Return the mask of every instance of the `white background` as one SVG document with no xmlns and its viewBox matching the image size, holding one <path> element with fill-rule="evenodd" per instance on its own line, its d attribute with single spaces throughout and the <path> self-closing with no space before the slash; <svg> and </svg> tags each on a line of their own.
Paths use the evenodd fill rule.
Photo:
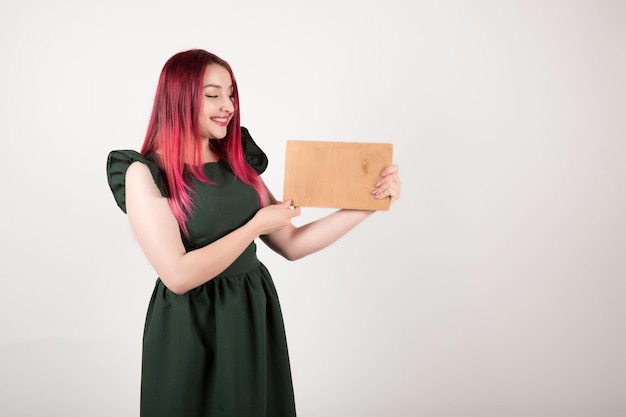
<svg viewBox="0 0 626 417">
<path fill-rule="evenodd" d="M 1 0 L 0 5 L 0 95 L 2 219 L 0 277 L 0 416 L 138 416 L 141 336 L 147 303 L 156 277 L 133 240 L 125 217 L 115 204 L 106 181 L 105 160 L 110 149 L 140 149 L 161 67 L 173 53 L 195 47 L 213 51 L 231 63 L 241 90 L 242 122 L 271 159 L 264 178 L 278 197 L 282 193 L 285 141 L 290 139 L 392 142 L 403 182 L 403 197 L 387 212 L 377 213 L 331 248 L 291 264 L 259 245 L 260 256 L 272 272 L 283 303 L 299 416 L 555 417 L 626 416 L 626 231 L 624 215 L 626 207 L 626 1 L 349 0 L 285 1 L 141 1 Z M 327 213 L 324 209 L 305 209 L 299 223 Z"/>
</svg>

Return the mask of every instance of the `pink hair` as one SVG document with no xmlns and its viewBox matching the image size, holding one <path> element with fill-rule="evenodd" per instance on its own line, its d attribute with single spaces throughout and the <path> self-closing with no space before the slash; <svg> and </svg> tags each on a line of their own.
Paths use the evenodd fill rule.
<svg viewBox="0 0 626 417">
<path fill-rule="evenodd" d="M 221 158 L 226 160 L 237 178 L 256 189 L 261 207 L 265 204 L 265 187 L 255 170 L 247 163 L 242 146 L 238 89 L 230 64 L 215 55 L 203 50 L 193 49 L 173 55 L 164 65 L 159 80 L 152 112 L 141 154 L 157 156 L 156 161 L 165 174 L 170 206 L 183 233 L 188 236 L 186 222 L 193 209 L 192 189 L 190 185 L 191 175 L 201 181 L 211 183 L 202 170 L 202 139 L 199 127 L 199 115 L 202 104 L 202 82 L 206 67 L 211 64 L 221 65 L 230 73 L 233 86 L 234 113 L 227 130 L 226 138 L 219 140 L 210 140 L 210 146 Z M 186 165 L 189 160 L 192 164 Z"/>
</svg>

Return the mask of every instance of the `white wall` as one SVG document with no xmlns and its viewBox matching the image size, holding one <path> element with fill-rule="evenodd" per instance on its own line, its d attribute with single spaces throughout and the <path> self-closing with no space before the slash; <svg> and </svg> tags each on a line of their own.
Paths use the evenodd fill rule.
<svg viewBox="0 0 626 417">
<path fill-rule="evenodd" d="M 388 141 L 395 143 L 395 160 L 402 168 L 403 196 L 390 212 L 375 215 L 333 247 L 293 264 L 260 247 L 260 255 L 274 276 L 284 309 L 300 416 L 431 416 L 435 417 L 508 416 L 622 416 L 626 414 L 625 238 L 626 134 L 626 3 L 618 0 L 558 1 L 364 0 L 284 1 L 34 1 L 3 0 L 0 4 L 0 120 L 3 148 L 0 167 L 2 199 L 0 338 L 0 416 L 137 416 L 138 408 L 141 335 L 145 311 L 155 277 L 130 234 L 126 218 L 116 206 L 106 183 L 105 161 L 108 150 L 141 147 L 160 68 L 173 53 L 193 47 L 209 49 L 232 63 L 240 87 L 243 123 L 272 159 L 265 179 L 279 197 L 282 191 L 284 147 L 286 139 Z M 299 222 L 325 214 L 326 210 L 307 209 Z"/>
</svg>

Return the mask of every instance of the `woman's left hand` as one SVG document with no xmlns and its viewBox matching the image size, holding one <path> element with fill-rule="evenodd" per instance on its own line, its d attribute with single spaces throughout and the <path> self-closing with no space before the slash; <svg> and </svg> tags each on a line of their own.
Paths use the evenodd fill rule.
<svg viewBox="0 0 626 417">
<path fill-rule="evenodd" d="M 401 190 L 401 182 L 399 178 L 399 167 L 396 165 L 390 165 L 382 171 L 380 180 L 376 184 L 376 188 L 372 193 L 376 199 L 390 198 L 392 203 L 396 200 L 400 198 Z"/>
</svg>

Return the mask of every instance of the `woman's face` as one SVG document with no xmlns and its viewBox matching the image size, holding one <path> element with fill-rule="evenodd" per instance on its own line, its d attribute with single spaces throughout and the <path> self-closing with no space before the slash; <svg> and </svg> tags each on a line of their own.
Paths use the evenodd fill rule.
<svg viewBox="0 0 626 417">
<path fill-rule="evenodd" d="M 228 71 L 220 65 L 216 64 L 210 64 L 205 69 L 203 81 L 203 96 L 199 122 L 202 138 L 207 139 L 223 139 L 226 135 L 228 125 L 234 113 L 234 104 L 232 80 Z"/>
</svg>

